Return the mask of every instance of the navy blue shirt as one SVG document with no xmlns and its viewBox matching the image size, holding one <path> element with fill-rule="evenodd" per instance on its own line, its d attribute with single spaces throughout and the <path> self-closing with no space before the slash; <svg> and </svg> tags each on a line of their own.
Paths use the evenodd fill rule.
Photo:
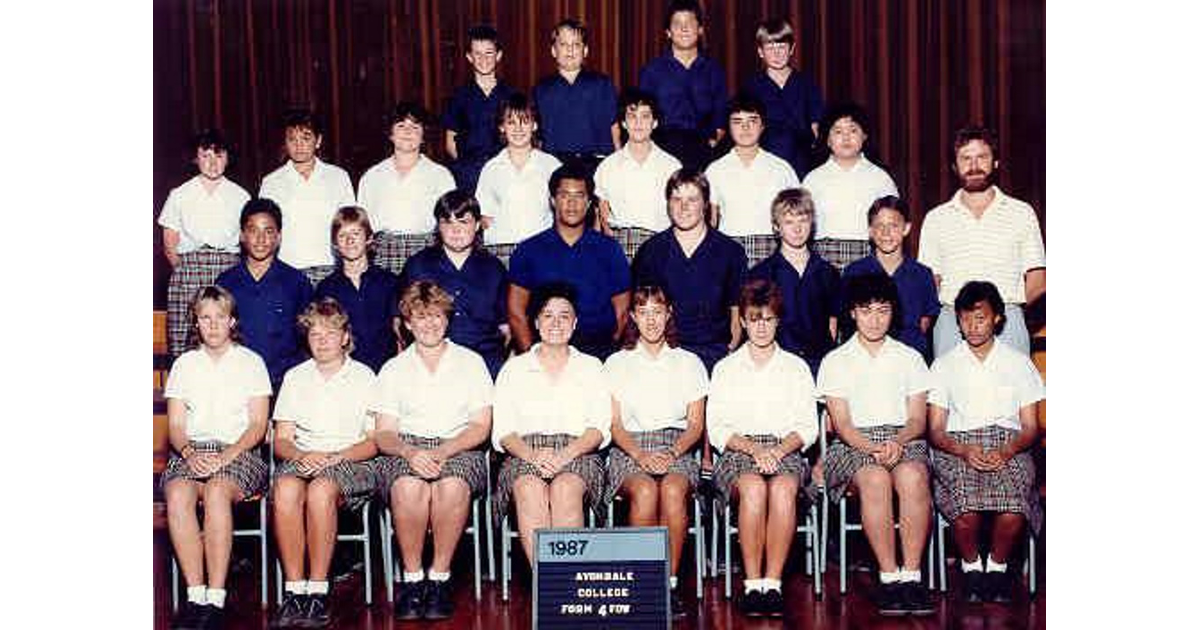
<svg viewBox="0 0 1200 630">
<path fill-rule="evenodd" d="M 297 317 L 311 302 L 313 291 L 310 281 L 303 273 L 276 258 L 260 280 L 255 280 L 243 261 L 221 273 L 215 282 L 233 293 L 237 310 L 237 326 L 245 345 L 260 355 L 267 367 L 273 388 L 277 393 L 285 372 L 305 360 L 308 355 L 305 341 L 298 332 Z"/>
<path fill-rule="evenodd" d="M 399 281 L 398 276 L 371 263 L 362 275 L 357 289 L 339 266 L 336 270 L 317 285 L 313 300 L 331 296 L 340 303 L 348 314 L 355 346 L 351 356 L 377 372 L 387 360 L 396 355 L 397 343 L 392 325 L 394 317 L 398 314 Z"/>
<path fill-rule="evenodd" d="M 449 165 L 460 189 L 473 193 L 481 170 L 486 161 L 497 154 L 503 145 L 499 136 L 498 112 L 500 107 L 516 90 L 499 80 L 487 96 L 473 79 L 466 85 L 456 88 L 442 117 L 442 124 L 445 129 L 454 131 L 458 158 Z"/>
<path fill-rule="evenodd" d="M 448 336 L 452 341 L 481 354 L 494 380 L 503 362 L 504 340 L 498 326 L 507 323 L 507 272 L 500 260 L 485 250 L 477 249 L 468 256 L 461 269 L 456 268 L 439 244 L 425 248 L 407 260 L 401 272 L 400 281 L 406 287 L 413 282 L 421 280 L 432 281 L 453 296 L 455 312 L 449 323 Z"/>
<path fill-rule="evenodd" d="M 925 357 L 927 362 L 931 360 L 929 341 L 926 334 L 921 331 L 919 325 L 920 318 L 924 316 L 936 318 L 941 308 L 932 271 L 925 265 L 909 257 L 904 257 L 903 261 L 891 276 L 896 285 L 900 304 L 899 322 L 893 322 L 896 339 L 908 345 Z M 874 255 L 869 255 L 849 264 L 843 271 L 843 279 L 862 275 L 887 273 Z"/>
<path fill-rule="evenodd" d="M 594 350 L 602 354 L 606 344 L 611 346 L 617 318 L 610 298 L 630 289 L 630 268 L 623 250 L 616 240 L 591 229 L 585 229 L 579 240 L 572 246 L 567 244 L 553 226 L 529 238 L 517 246 L 510 259 L 510 279 L 512 283 L 531 291 L 542 285 L 552 282 L 563 282 L 573 286 L 577 294 L 576 306 L 578 322 L 573 339 L 581 351 Z"/>
<path fill-rule="evenodd" d="M 637 250 L 633 263 L 634 286 L 650 284 L 662 286 L 671 300 L 675 326 L 681 346 L 699 356 L 710 373 L 716 362 L 726 355 L 731 338 L 731 308 L 736 306 L 747 265 L 747 258 L 742 244 L 711 228 L 689 258 L 682 249 L 671 228 L 651 237 Z"/>
<path fill-rule="evenodd" d="M 819 89 L 806 74 L 793 69 L 782 88 L 763 71 L 756 72 L 744 89 L 762 101 L 765 108 L 765 128 L 761 141 L 762 147 L 790 163 L 801 181 L 810 169 L 809 152 L 815 140 L 812 131 L 812 124 L 818 122 L 824 114 L 824 104 Z"/>
<path fill-rule="evenodd" d="M 840 284 L 837 270 L 815 252 L 811 252 L 802 275 L 778 252 L 772 255 L 751 268 L 749 279 L 769 279 L 781 288 L 783 296 L 783 310 L 776 340 L 783 349 L 798 355 L 807 362 L 815 380 L 821 360 L 833 346 L 835 342 L 830 332 L 830 319 L 840 313 Z"/>
<path fill-rule="evenodd" d="M 533 88 L 532 97 L 538 112 L 543 151 L 554 154 L 579 153 L 591 155 L 608 155 L 614 151 L 611 127 L 617 118 L 617 99 L 615 87 L 606 75 L 582 69 L 571 84 L 559 72 L 544 79 Z"/>
<path fill-rule="evenodd" d="M 675 58 L 669 46 L 663 54 L 653 59 L 642 68 L 639 74 L 639 87 L 655 96 L 660 112 L 659 126 L 664 129 L 682 129 L 699 131 L 706 138 L 712 137 L 717 129 L 725 126 L 725 109 L 728 96 L 724 71 L 716 61 L 702 54 L 695 59 L 690 67 L 686 67 Z"/>
</svg>

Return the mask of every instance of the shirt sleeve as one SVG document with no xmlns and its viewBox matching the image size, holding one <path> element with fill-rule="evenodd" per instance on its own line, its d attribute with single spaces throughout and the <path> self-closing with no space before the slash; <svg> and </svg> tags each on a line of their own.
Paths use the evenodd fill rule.
<svg viewBox="0 0 1200 630">
<path fill-rule="evenodd" d="M 492 380 L 483 360 L 478 354 L 470 351 L 469 360 L 467 386 L 468 409 L 471 416 L 480 410 L 493 404 L 494 389 Z"/>
<path fill-rule="evenodd" d="M 1036 216 L 1031 209 L 1026 206 L 1026 210 L 1020 245 L 1020 253 L 1023 264 L 1023 272 L 1046 266 L 1044 245 Z"/>
<path fill-rule="evenodd" d="M 368 407 L 370 411 L 398 418 L 402 395 L 402 386 L 393 362 L 384 365 L 379 374 L 374 381 Z"/>
<path fill-rule="evenodd" d="M 466 126 L 466 118 L 462 101 L 464 100 L 460 97 L 461 90 L 456 90 L 448 101 L 446 109 L 440 119 L 444 129 L 457 133 L 461 133 Z"/>
<path fill-rule="evenodd" d="M 709 381 L 707 372 L 701 360 L 695 355 L 689 352 L 686 356 L 686 363 L 687 375 L 685 394 L 686 399 L 689 404 L 707 396 L 709 392 Z"/>
<path fill-rule="evenodd" d="M 749 279 L 748 260 L 744 248 L 736 242 L 730 254 L 731 260 L 724 282 L 724 294 L 723 306 L 728 309 L 736 305 L 741 287 Z M 765 269 L 765 260 L 755 268 L 761 267 Z"/>
<path fill-rule="evenodd" d="M 188 398 L 188 386 L 191 380 L 190 372 L 191 366 L 190 355 L 184 354 L 174 362 L 169 371 L 163 394 L 164 398 L 171 398 L 185 400 Z"/>
<path fill-rule="evenodd" d="M 819 88 L 812 80 L 806 82 L 808 87 L 805 91 L 806 101 L 806 111 L 808 115 L 807 122 L 811 128 L 811 123 L 819 123 L 825 115 L 825 108 L 824 101 Z"/>
<path fill-rule="evenodd" d="M 345 170 L 339 168 L 337 177 L 335 181 L 336 189 L 336 202 L 338 208 L 355 205 L 356 203 L 355 195 L 353 186 L 348 174 Z"/>
<path fill-rule="evenodd" d="M 372 172 L 369 168 L 360 178 L 357 191 L 357 204 L 364 209 L 374 222 L 374 216 L 372 213 L 373 199 L 371 182 L 372 176 Z"/>
<path fill-rule="evenodd" d="M 732 378 L 728 373 L 727 364 L 718 364 L 714 369 L 712 380 L 710 385 L 706 417 L 707 427 L 710 443 L 718 452 L 723 452 L 730 438 L 737 433 L 732 424 L 732 417 L 736 408 L 736 383 L 729 382 Z"/>
<path fill-rule="evenodd" d="M 596 385 L 587 389 L 586 414 L 585 422 L 587 427 L 597 429 L 602 434 L 602 442 L 597 446 L 597 450 L 604 448 L 611 442 L 611 401 L 608 390 L 605 386 L 605 378 L 599 360 L 594 360 L 593 367 L 588 370 L 592 373 L 588 379 Z"/>
<path fill-rule="evenodd" d="M 926 218 L 921 227 L 918 250 L 918 261 L 927 266 L 933 275 L 940 275 L 941 259 L 937 236 L 939 218 L 936 207 Z"/>
<path fill-rule="evenodd" d="M 1016 385 L 1016 394 L 1019 407 L 1024 407 L 1038 402 L 1045 399 L 1045 392 L 1044 383 L 1040 374 L 1031 360 L 1024 356 L 1020 356 L 1021 364 Z"/>
<path fill-rule="evenodd" d="M 456 184 L 452 174 L 445 166 L 437 165 L 435 181 L 433 183 L 433 188 L 435 192 L 435 200 L 450 191 L 456 189 Z"/>
<path fill-rule="evenodd" d="M 883 183 L 883 195 L 900 196 L 896 185 L 890 174 L 880 166 Z"/>
<path fill-rule="evenodd" d="M 528 242 L 519 245 L 515 248 L 510 258 L 509 265 L 509 279 L 511 283 L 531 291 L 533 290 L 535 283 L 532 257 L 529 253 L 528 246 Z"/>
<path fill-rule="evenodd" d="M 614 162 L 611 155 L 602 160 L 598 166 L 594 175 L 595 191 L 595 195 L 600 199 L 606 201 L 610 201 L 610 195 L 608 189 L 608 185 L 609 172 Z"/>
<path fill-rule="evenodd" d="M 797 431 L 803 442 L 802 451 L 811 447 L 817 435 L 818 429 L 816 411 L 816 388 L 810 370 L 802 359 L 796 363 L 798 368 L 794 370 L 792 394 L 796 405 L 796 418 L 794 430 Z"/>
<path fill-rule="evenodd" d="M 496 292 L 494 307 L 494 315 L 497 322 L 502 325 L 508 323 L 508 307 L 507 303 L 508 283 L 508 273 L 501 263 L 497 263 L 499 278 L 498 289 Z"/>
<path fill-rule="evenodd" d="M 247 392 L 249 396 L 269 396 L 273 393 L 268 371 L 265 363 L 260 356 L 247 349 L 250 352 L 251 358 L 247 380 Z"/>
<path fill-rule="evenodd" d="M 282 195 L 277 182 L 278 178 L 272 177 L 273 173 L 269 173 L 261 182 L 258 197 L 263 198 L 267 198 L 279 203 Z"/>
<path fill-rule="evenodd" d="M 941 306 L 938 295 L 932 272 L 927 268 L 923 268 L 921 274 L 921 293 L 922 315 L 931 317 L 937 317 L 941 310 Z"/>
<path fill-rule="evenodd" d="M 713 60 L 711 64 L 712 82 L 709 97 L 711 105 L 711 116 L 709 120 L 709 128 L 705 130 L 706 136 L 711 137 L 717 129 L 722 128 L 727 118 L 726 112 L 728 96 L 727 85 L 723 69 Z"/>
<path fill-rule="evenodd" d="M 480 205 L 481 215 L 493 218 L 497 216 L 500 204 L 496 191 L 494 180 L 496 176 L 494 170 L 493 164 L 490 160 L 484 166 L 481 171 L 476 187 L 476 198 Z"/>
<path fill-rule="evenodd" d="M 800 181 L 794 169 L 790 164 L 784 163 L 782 165 L 784 184 L 784 188 L 796 188 L 800 187 Z"/>
<path fill-rule="evenodd" d="M 628 261 L 620 245 L 614 240 L 606 240 L 608 252 L 608 272 L 610 287 L 610 297 L 630 290 L 631 272 Z"/>
<path fill-rule="evenodd" d="M 298 400 L 298 387 L 294 378 L 295 368 L 285 373 L 271 418 L 276 421 L 298 422 L 301 418 Z"/>
<path fill-rule="evenodd" d="M 933 362 L 930 372 L 930 387 L 927 398 L 928 403 L 939 407 L 946 410 L 950 409 L 950 392 L 948 375 L 946 372 L 946 360 L 939 358 Z"/>
<path fill-rule="evenodd" d="M 501 369 L 496 381 L 493 409 L 492 443 L 495 450 L 501 453 L 506 452 L 501 441 L 510 434 L 516 432 L 518 428 L 517 415 L 517 403 L 523 394 L 515 390 L 520 384 L 514 374 L 514 370 L 510 367 L 515 364 L 510 359 Z"/>
<path fill-rule="evenodd" d="M 845 367 L 839 357 L 831 352 L 824 357 L 820 364 L 816 384 L 817 396 L 822 398 L 829 397 L 848 399 L 850 394 L 850 387 L 846 380 Z"/>
<path fill-rule="evenodd" d="M 928 392 L 932 386 L 932 376 L 929 369 L 925 364 L 923 359 L 916 353 L 905 353 L 908 366 L 906 377 L 906 394 L 910 396 L 924 392 Z"/>
<path fill-rule="evenodd" d="M 161 210 L 157 221 L 160 226 L 178 232 L 182 232 L 182 205 L 178 187 L 170 192 Z"/>
</svg>

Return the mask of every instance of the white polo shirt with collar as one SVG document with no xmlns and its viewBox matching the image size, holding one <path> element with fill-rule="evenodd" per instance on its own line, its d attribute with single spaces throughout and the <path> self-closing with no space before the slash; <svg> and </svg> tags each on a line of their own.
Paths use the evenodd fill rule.
<svg viewBox="0 0 1200 630">
<path fill-rule="evenodd" d="M 658 356 L 653 358 L 640 342 L 635 348 L 614 353 L 605 362 L 604 369 L 610 394 L 620 405 L 622 426 L 629 432 L 644 432 L 670 428 L 687 429 L 687 409 L 690 404 L 704 398 L 708 392 L 709 381 L 704 365 L 696 355 L 682 348 L 673 348 L 664 345 Z"/>
<path fill-rule="evenodd" d="M 548 186 L 551 175 L 562 163 L 554 156 L 534 148 L 524 166 L 519 169 L 512 163 L 507 149 L 503 149 L 486 163 L 481 171 L 476 190 L 476 197 L 480 204 L 482 216 L 491 218 L 491 225 L 484 233 L 484 244 L 516 244 L 550 227 L 553 220 Z"/>
<path fill-rule="evenodd" d="M 863 155 L 850 169 L 843 168 L 831 157 L 823 164 L 806 175 L 802 186 L 812 194 L 815 210 L 815 239 L 869 240 L 867 212 L 876 199 L 885 196 L 898 194 L 896 185 L 887 171 L 871 162 Z"/>
<path fill-rule="evenodd" d="M 239 253 L 240 213 L 250 196 L 246 190 L 228 178 L 222 177 L 210 194 L 203 186 L 204 178 L 197 174 L 183 184 L 171 190 L 158 218 L 158 225 L 176 231 L 180 237 L 177 253 L 182 254 L 195 251 L 204 246 L 231 253 Z"/>
<path fill-rule="evenodd" d="M 858 428 L 878 426 L 904 426 L 908 420 L 907 404 L 909 396 L 929 391 L 931 384 L 929 372 L 920 354 L 908 346 L 886 336 L 877 356 L 873 357 L 856 335 L 827 354 L 821 362 L 817 380 L 817 388 L 820 396 L 826 399 L 831 397 L 848 401 L 851 423 Z"/>
<path fill-rule="evenodd" d="M 1045 398 L 1045 389 L 1041 376 L 1030 359 L 1000 340 L 995 341 L 986 358 L 981 362 L 971 350 L 969 345 L 965 340 L 934 361 L 931 369 L 932 385 L 929 394 L 929 403 L 948 410 L 947 432 L 963 432 L 995 425 L 1020 431 L 1019 411 L 1021 407 L 1037 403 Z"/>
<path fill-rule="evenodd" d="M 356 203 L 349 175 L 341 168 L 316 159 L 313 171 L 307 179 L 300 175 L 291 160 L 263 178 L 258 196 L 273 200 L 280 206 L 283 222 L 278 259 L 298 269 L 334 264 L 330 232 L 333 216 L 339 208 Z"/>
<path fill-rule="evenodd" d="M 709 165 L 704 172 L 711 186 L 711 202 L 720 206 L 719 228 L 722 233 L 732 236 L 769 235 L 774 233 L 771 215 L 771 207 L 776 196 L 781 190 L 800 187 L 800 182 L 790 163 L 760 147 L 749 165 L 744 164 L 733 149 Z"/>
<path fill-rule="evenodd" d="M 659 232 L 671 226 L 665 194 L 666 184 L 673 173 L 682 167 L 681 162 L 651 141 L 651 148 L 644 162 L 639 163 L 633 156 L 628 143 L 620 150 L 607 156 L 598 166 L 595 174 L 596 196 L 608 203 L 610 208 L 609 225 L 615 228 L 638 228 Z"/>
<path fill-rule="evenodd" d="M 371 408 L 375 412 L 397 418 L 398 432 L 428 438 L 451 439 L 468 427 L 472 418 L 481 410 L 493 404 L 493 383 L 484 361 L 478 354 L 447 339 L 447 347 L 434 372 L 430 372 L 413 344 L 384 364 L 380 371 Z"/>
<path fill-rule="evenodd" d="M 570 347 L 567 363 L 557 377 L 552 377 L 537 359 L 538 342 L 528 351 L 506 361 L 497 378 L 492 438 L 495 449 L 503 453 L 502 439 L 513 433 L 519 436 L 534 434 L 565 434 L 578 437 L 591 427 L 602 434 L 601 449 L 611 440 L 611 405 L 601 362 L 596 358 Z"/>
<path fill-rule="evenodd" d="M 798 432 L 806 450 L 817 437 L 816 388 L 809 368 L 803 360 L 776 345 L 772 355 L 765 365 L 759 367 L 751 360 L 748 342 L 714 366 L 707 405 L 707 424 L 710 443 L 719 451 L 723 451 L 733 435 L 773 435 L 782 439 L 792 432 Z"/>
<path fill-rule="evenodd" d="M 407 174 L 401 175 L 396 169 L 394 156 L 389 156 L 366 171 L 360 179 L 358 187 L 358 205 L 367 210 L 373 230 L 410 234 L 429 234 L 437 228 L 433 212 L 435 203 L 445 193 L 456 188 L 454 178 L 447 168 L 422 154 Z"/>
<path fill-rule="evenodd" d="M 184 353 L 173 363 L 164 392 L 164 398 L 181 400 L 186 405 L 186 432 L 190 441 L 217 441 L 231 445 L 241 438 L 249 426 L 249 403 L 252 398 L 270 396 L 272 392 L 269 376 L 264 362 L 255 352 L 235 343 L 216 361 L 203 349 L 194 349 Z"/>
<path fill-rule="evenodd" d="M 296 426 L 296 444 L 302 451 L 323 452 L 336 452 L 363 441 L 375 425 L 374 418 L 367 412 L 375 380 L 374 373 L 366 365 L 347 357 L 340 369 L 328 378 L 322 375 L 311 358 L 291 369 L 285 374 L 274 410 L 274 421 L 294 422 Z"/>
</svg>

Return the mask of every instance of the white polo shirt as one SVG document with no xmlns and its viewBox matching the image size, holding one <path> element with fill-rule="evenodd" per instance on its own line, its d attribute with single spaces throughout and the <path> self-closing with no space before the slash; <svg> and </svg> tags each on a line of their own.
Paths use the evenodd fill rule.
<svg viewBox="0 0 1200 630">
<path fill-rule="evenodd" d="M 282 235 L 278 258 L 297 269 L 334 264 L 330 232 L 333 216 L 340 207 L 356 204 L 350 179 L 345 170 L 317 159 L 309 179 L 302 177 L 290 161 L 264 177 L 259 193 L 260 197 L 272 199 L 280 206 L 283 218 Z"/>
<path fill-rule="evenodd" d="M 720 231 L 728 236 L 772 235 L 771 206 L 776 196 L 781 190 L 799 187 L 800 182 L 793 168 L 784 160 L 761 147 L 749 165 L 745 165 L 733 149 L 706 167 L 705 174 L 711 186 L 711 202 L 720 206 Z"/>
<path fill-rule="evenodd" d="M 327 379 L 319 372 L 315 360 L 310 359 L 291 369 L 285 374 L 274 410 L 274 420 L 292 422 L 296 425 L 296 445 L 303 451 L 336 452 L 363 441 L 375 425 L 374 418 L 368 412 L 368 405 L 372 395 L 375 377 L 371 369 L 359 362 L 347 357 L 340 369 Z"/>
<path fill-rule="evenodd" d="M 629 432 L 644 432 L 668 428 L 687 429 L 687 406 L 705 397 L 708 392 L 708 377 L 704 365 L 696 355 L 684 349 L 664 346 L 657 357 L 651 356 L 640 342 L 635 348 L 614 353 L 605 362 L 604 369 L 610 394 L 620 403 L 622 425 Z"/>
<path fill-rule="evenodd" d="M 180 240 L 176 251 L 180 254 L 191 252 L 205 246 L 232 253 L 239 252 L 240 212 L 250 196 L 244 188 L 224 177 L 220 179 L 211 193 L 204 189 L 202 176 L 196 175 L 183 184 L 171 190 L 158 217 L 158 225 L 179 232 Z"/>
<path fill-rule="evenodd" d="M 595 173 L 596 195 L 610 205 L 609 223 L 611 227 L 638 228 L 659 232 L 671 227 L 665 194 L 666 184 L 672 174 L 682 167 L 681 161 L 651 142 L 651 148 L 644 162 L 640 163 L 634 158 L 628 144 L 620 150 L 607 156 L 599 165 Z"/>
<path fill-rule="evenodd" d="M 910 347 L 887 336 L 877 356 L 872 357 L 855 333 L 852 338 L 827 354 L 821 362 L 817 380 L 818 393 L 825 399 L 832 397 L 847 401 L 853 426 L 860 428 L 890 425 L 903 427 L 908 421 L 907 403 L 909 396 L 928 391 L 931 386 L 929 371 L 920 355 Z"/>
<path fill-rule="evenodd" d="M 707 405 L 707 424 L 710 443 L 719 451 L 723 451 L 732 435 L 773 435 L 782 439 L 792 432 L 799 432 L 805 450 L 813 443 L 817 435 L 816 388 L 807 364 L 797 356 L 777 346 L 768 362 L 760 368 L 751 360 L 748 342 L 714 366 Z"/>
<path fill-rule="evenodd" d="M 219 359 L 213 360 L 205 350 L 197 348 L 186 352 L 174 362 L 167 380 L 164 398 L 182 400 L 186 407 L 186 432 L 190 441 L 218 441 L 230 445 L 241 438 L 249 426 L 248 404 L 252 398 L 272 395 L 270 380 L 265 364 L 257 354 L 243 346 L 234 344 Z"/>
<path fill-rule="evenodd" d="M 867 212 L 877 198 L 889 195 L 898 195 L 897 187 L 887 171 L 871 162 L 863 155 L 850 169 L 843 168 L 831 157 L 823 165 L 807 173 L 802 186 L 812 194 L 815 210 L 815 239 L 827 238 L 849 240 L 869 240 Z"/>
<path fill-rule="evenodd" d="M 952 305 L 962 286 L 968 281 L 977 280 L 989 281 L 995 284 L 1005 304 L 1025 304 L 1025 273 L 1032 269 L 1045 267 L 1045 250 L 1036 214 L 1030 205 L 1003 193 L 998 186 L 993 186 L 996 195 L 978 220 L 961 201 L 961 189 L 948 201 L 931 210 L 925 217 L 921 229 L 918 260 L 929 267 L 935 275 L 941 275 L 939 299 L 943 305 Z"/>
<path fill-rule="evenodd" d="M 493 383 L 483 360 L 478 354 L 447 339 L 447 348 L 439 361 L 435 372 L 430 372 L 413 344 L 384 364 L 380 371 L 371 410 L 397 418 L 399 432 L 429 438 L 449 439 L 456 436 L 469 426 L 471 418 L 482 409 L 491 405 L 493 400 Z"/>
<path fill-rule="evenodd" d="M 509 359 L 502 368 L 497 378 L 492 437 L 495 449 L 503 453 L 502 439 L 513 433 L 519 436 L 531 434 L 565 434 L 578 437 L 591 427 L 602 433 L 601 449 L 609 443 L 611 436 L 611 405 L 601 362 L 594 357 L 580 352 L 571 346 L 567 364 L 556 378 L 552 378 L 537 359 L 538 343 L 525 353 Z"/>
<path fill-rule="evenodd" d="M 358 187 L 358 205 L 367 210 L 373 230 L 413 234 L 429 234 L 437 227 L 433 212 L 435 203 L 443 194 L 456 188 L 454 178 L 448 169 L 422 154 L 406 175 L 402 175 L 396 170 L 394 157 L 390 156 L 368 169 L 360 179 Z"/>
<path fill-rule="evenodd" d="M 562 163 L 556 158 L 535 148 L 522 168 L 518 170 L 511 160 L 507 149 L 502 150 L 485 164 L 480 174 L 475 195 L 480 204 L 482 215 L 491 219 L 492 224 L 484 233 L 484 244 L 517 244 L 529 237 L 550 227 L 552 220 L 548 183 L 552 174 Z"/>
<path fill-rule="evenodd" d="M 929 403 L 948 410 L 947 431 L 962 432 L 994 425 L 1020 431 L 1019 409 L 1045 399 L 1045 388 L 1041 377 L 1031 360 L 1005 343 L 997 340 L 982 363 L 971 351 L 965 340 L 958 343 L 954 348 L 935 360 L 931 368 L 932 384 L 929 394 Z"/>
</svg>

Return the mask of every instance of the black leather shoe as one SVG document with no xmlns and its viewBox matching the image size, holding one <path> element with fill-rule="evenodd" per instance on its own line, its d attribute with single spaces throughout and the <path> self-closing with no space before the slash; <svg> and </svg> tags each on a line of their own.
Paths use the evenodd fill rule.
<svg viewBox="0 0 1200 630">
<path fill-rule="evenodd" d="M 401 582 L 395 604 L 394 617 L 399 620 L 416 620 L 424 618 L 427 581 L 423 580 L 418 582 Z"/>
<path fill-rule="evenodd" d="M 1012 602 L 1013 581 L 1011 580 L 1010 575 L 1007 571 L 997 572 L 986 572 L 984 580 L 984 590 L 986 601 L 1003 604 L 1007 604 Z"/>
<path fill-rule="evenodd" d="M 198 627 L 204 630 L 222 630 L 225 626 L 225 608 L 213 605 L 205 605 L 202 624 Z"/>
<path fill-rule="evenodd" d="M 743 594 L 740 601 L 740 608 L 743 614 L 752 617 L 759 617 L 763 616 L 763 601 L 764 595 L 761 591 L 753 590 Z"/>
<path fill-rule="evenodd" d="M 198 630 L 202 627 L 203 617 L 207 606 L 189 601 L 185 601 L 181 605 L 172 621 L 171 626 L 172 630 Z"/>
<path fill-rule="evenodd" d="M 784 609 L 784 599 L 781 590 L 773 589 L 769 589 L 763 593 L 762 602 L 762 613 L 764 616 L 780 618 L 783 617 Z"/>
<path fill-rule="evenodd" d="M 903 588 L 903 599 L 905 607 L 908 613 L 917 616 L 925 616 L 932 615 L 936 612 L 934 603 L 928 588 L 922 583 L 918 581 L 904 583 Z"/>
<path fill-rule="evenodd" d="M 904 583 L 893 582 L 885 584 L 879 584 L 876 589 L 874 599 L 876 607 L 880 615 L 891 617 L 908 615 L 904 594 Z"/>
<path fill-rule="evenodd" d="M 435 581 L 427 581 L 425 601 L 425 608 L 423 618 L 427 620 L 437 620 L 450 618 L 453 614 L 454 604 L 449 580 Z"/>
<path fill-rule="evenodd" d="M 980 603 L 986 600 L 986 591 L 984 573 L 981 571 L 969 571 L 963 573 L 964 581 L 964 596 L 967 603 Z"/>
<path fill-rule="evenodd" d="M 678 618 L 686 616 L 687 613 L 682 600 L 678 588 L 672 588 L 669 593 L 669 602 L 671 613 L 674 618 Z"/>
</svg>

